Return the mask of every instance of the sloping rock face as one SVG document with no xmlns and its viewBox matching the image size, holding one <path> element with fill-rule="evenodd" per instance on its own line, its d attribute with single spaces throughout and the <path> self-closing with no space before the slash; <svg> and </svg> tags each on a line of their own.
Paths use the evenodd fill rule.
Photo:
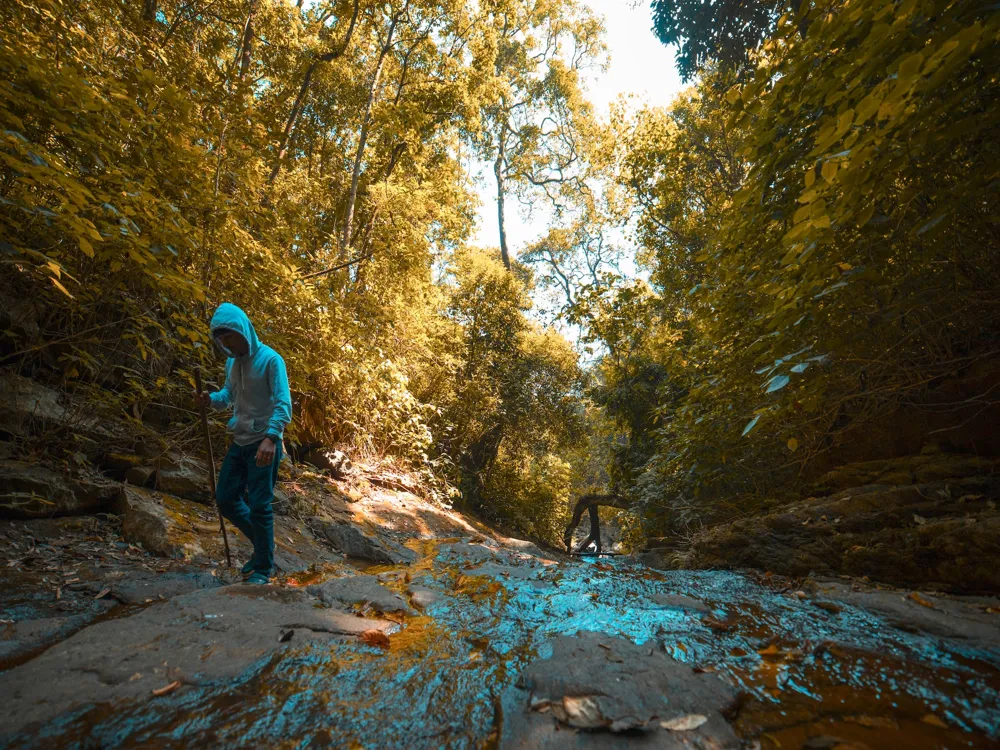
<svg viewBox="0 0 1000 750">
<path fill-rule="evenodd" d="M 695 747 L 738 748 L 741 744 L 724 716 L 735 710 L 738 698 L 732 687 L 716 675 L 696 672 L 688 665 L 672 660 L 652 645 L 637 646 L 627 639 L 583 631 L 575 636 L 560 636 L 548 643 L 552 656 L 530 664 L 502 697 L 503 719 L 500 747 L 538 749 L 627 747 L 686 748 Z"/>
<path fill-rule="evenodd" d="M 681 562 L 692 567 L 752 567 L 792 576 L 846 574 L 898 585 L 930 587 L 958 593 L 1000 593 L 1000 494 L 1000 461 L 964 455 L 934 454 L 848 465 L 828 473 L 815 485 L 815 496 L 773 512 L 720 525 L 695 538 L 689 554 Z"/>
<path fill-rule="evenodd" d="M 416 553 L 390 539 L 381 537 L 361 529 L 356 525 L 347 521 L 334 520 L 315 517 L 308 520 L 309 524 L 318 536 L 326 539 L 339 551 L 349 557 L 385 564 L 404 564 L 416 560 Z"/>
<path fill-rule="evenodd" d="M 0 461 L 0 518 L 29 519 L 97 512 L 110 509 L 120 496 L 122 491 L 121 486 L 111 482 L 71 477 L 43 466 L 14 461 Z"/>
<path fill-rule="evenodd" d="M 289 648 L 308 640 L 353 637 L 372 629 L 384 631 L 397 627 L 388 621 L 363 618 L 345 612 L 315 607 L 315 600 L 303 591 L 272 586 L 235 585 L 197 591 L 177 597 L 131 617 L 107 621 L 90 626 L 26 664 L 0 674 L 0 745 L 40 723 L 67 712 L 122 700 L 147 701 L 154 698 L 152 691 L 180 680 L 180 690 L 225 679 L 234 679 L 276 650 Z M 113 644 L 115 657 L 109 659 L 109 646 Z"/>
<path fill-rule="evenodd" d="M 122 536 L 128 542 L 141 545 L 147 550 L 166 557 L 187 558 L 202 554 L 204 551 L 197 534 L 192 531 L 184 521 L 189 514 L 181 501 L 176 498 L 147 490 L 126 486 L 115 510 L 122 518 Z"/>
<path fill-rule="evenodd" d="M 65 424 L 70 418 L 68 411 L 60 402 L 60 398 L 58 393 L 30 379 L 15 375 L 6 375 L 0 379 L 0 431 L 16 436 L 25 436 L 46 429 L 51 429 Z"/>
</svg>

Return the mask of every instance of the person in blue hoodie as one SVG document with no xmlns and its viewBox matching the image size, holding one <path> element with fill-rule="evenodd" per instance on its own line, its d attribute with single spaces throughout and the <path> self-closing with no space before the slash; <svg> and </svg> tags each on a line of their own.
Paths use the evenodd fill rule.
<svg viewBox="0 0 1000 750">
<path fill-rule="evenodd" d="M 260 342 L 248 316 L 238 306 L 223 302 L 213 316 L 210 327 L 214 340 L 227 356 L 225 384 L 222 389 L 210 394 L 200 394 L 201 403 L 219 410 L 234 409 L 227 430 L 232 438 L 232 443 L 224 458 L 217 484 L 217 501 L 222 515 L 236 526 L 253 544 L 253 554 L 242 570 L 249 583 L 267 584 L 272 575 L 274 566 L 273 493 L 282 454 L 283 431 L 290 421 L 292 406 L 285 363 L 277 352 Z"/>
</svg>

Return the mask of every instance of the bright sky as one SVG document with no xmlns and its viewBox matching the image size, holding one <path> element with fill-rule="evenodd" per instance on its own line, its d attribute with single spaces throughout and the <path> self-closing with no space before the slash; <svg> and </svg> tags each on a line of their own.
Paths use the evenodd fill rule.
<svg viewBox="0 0 1000 750">
<path fill-rule="evenodd" d="M 630 96 L 635 107 L 645 104 L 668 105 L 683 86 L 674 63 L 674 50 L 661 44 L 651 30 L 652 14 L 647 0 L 582 0 L 605 19 L 606 39 L 610 54 L 610 65 L 606 73 L 599 73 L 589 86 L 589 94 L 599 116 L 607 118 L 610 103 L 621 95 Z M 540 235 L 546 230 L 546 211 L 537 211 L 528 221 L 521 217 L 518 204 L 508 202 L 507 221 L 508 242 L 514 254 Z M 474 245 L 498 247 L 499 243 L 496 215 L 495 192 L 491 172 L 487 172 L 481 182 L 480 193 L 482 200 Z"/>
</svg>

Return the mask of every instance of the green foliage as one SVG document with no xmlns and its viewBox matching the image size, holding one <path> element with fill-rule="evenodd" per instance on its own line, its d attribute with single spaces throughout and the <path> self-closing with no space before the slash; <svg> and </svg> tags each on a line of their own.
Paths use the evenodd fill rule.
<svg viewBox="0 0 1000 750">
<path fill-rule="evenodd" d="M 782 17 L 760 50 L 756 67 L 739 80 L 711 69 L 667 111 L 648 110 L 618 124 L 621 168 L 639 210 L 637 232 L 654 287 L 643 312 L 627 297 L 587 308 L 596 320 L 592 330 L 606 342 L 604 396 L 623 431 L 640 434 L 636 456 L 619 458 L 620 472 L 656 524 L 678 527 L 733 513 L 729 498 L 782 495 L 835 444 L 843 432 L 905 404 L 921 403 L 939 382 L 995 355 L 1000 323 L 993 300 L 998 297 L 996 196 L 1000 111 L 998 102 L 1000 16 L 949 0 L 821 0 Z M 664 370 L 657 384 L 636 376 L 653 362 Z M 614 356 L 621 340 L 632 342 L 627 357 Z"/>
<path fill-rule="evenodd" d="M 530 304 L 524 280 L 508 272 L 498 259 L 480 250 L 467 250 L 457 255 L 449 311 L 458 328 L 451 359 L 454 364 L 450 390 L 435 397 L 440 410 L 437 431 L 446 436 L 448 454 L 457 457 L 465 497 L 471 506 L 490 519 L 556 542 L 561 534 L 559 526 L 569 500 L 570 468 L 562 456 L 583 438 L 579 390 L 580 377 L 576 353 L 562 337 L 529 321 L 525 314 Z"/>
<path fill-rule="evenodd" d="M 771 29 L 784 8 L 788 6 L 798 7 L 802 0 L 714 0 L 707 2 L 700 0 L 652 0 L 653 29 L 663 44 L 678 46 L 676 58 L 679 71 L 685 80 L 691 80 L 708 63 L 715 61 L 729 68 L 739 67 L 747 62 L 749 54 L 757 48 Z"/>
<path fill-rule="evenodd" d="M 555 452 L 567 442 L 576 414 L 576 356 L 562 339 L 527 322 L 528 280 L 465 248 L 476 205 L 457 155 L 497 78 L 484 83 L 480 65 L 495 66 L 494 11 L 448 0 L 413 0 L 405 3 L 319 2 L 306 9 L 270 0 L 223 0 L 204 13 L 176 0 L 127 6 L 110 0 L 33 0 L 0 5 L 0 65 L 0 216 L 3 308 L 32 306 L 39 330 L 9 330 L 2 339 L 4 362 L 85 387 L 109 388 L 131 416 L 167 413 L 184 427 L 194 364 L 204 367 L 209 380 L 221 378 L 221 363 L 210 345 L 206 321 L 217 303 L 230 300 L 247 310 L 262 338 L 285 355 L 294 391 L 294 436 L 343 444 L 361 458 L 391 455 L 456 482 L 482 475 L 486 488 L 504 485 L 504 501 L 566 503 L 565 473 Z M 545 91 L 572 90 L 568 72 L 547 72 Z M 529 161 L 543 140 L 536 137 L 521 154 Z M 503 12 L 532 12 L 515 1 Z"/>
</svg>

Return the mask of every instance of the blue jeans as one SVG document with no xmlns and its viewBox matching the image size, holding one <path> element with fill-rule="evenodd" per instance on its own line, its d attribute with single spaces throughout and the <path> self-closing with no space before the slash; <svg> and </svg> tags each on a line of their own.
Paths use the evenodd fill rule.
<svg viewBox="0 0 1000 750">
<path fill-rule="evenodd" d="M 253 544 L 254 571 L 269 576 L 274 572 L 274 546 L 272 498 L 282 454 L 281 441 L 276 445 L 274 459 L 269 466 L 257 467 L 256 456 L 260 442 L 244 446 L 233 443 L 227 452 L 222 465 L 217 486 L 217 502 L 222 515 L 239 529 Z M 248 501 L 243 500 L 246 491 Z"/>
</svg>

